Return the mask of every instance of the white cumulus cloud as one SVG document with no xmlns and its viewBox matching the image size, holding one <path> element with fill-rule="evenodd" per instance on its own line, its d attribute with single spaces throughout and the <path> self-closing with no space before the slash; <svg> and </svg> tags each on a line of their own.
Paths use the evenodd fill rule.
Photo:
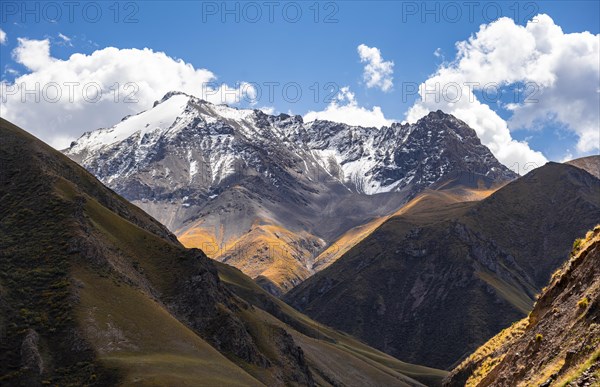
<svg viewBox="0 0 600 387">
<path fill-rule="evenodd" d="M 56 148 L 64 148 L 86 131 L 112 125 L 125 116 L 152 107 L 153 102 L 161 98 L 169 91 L 182 91 L 215 103 L 233 104 L 245 100 L 250 101 L 256 92 L 251 84 L 243 82 L 235 86 L 217 83 L 215 74 L 208 70 L 197 68 L 181 60 L 174 59 L 161 52 L 156 52 L 150 49 L 118 49 L 110 46 L 87 55 L 78 53 L 63 61 L 50 56 L 50 40 L 33 40 L 18 38 L 18 45 L 13 52 L 14 60 L 29 69 L 28 73 L 20 76 L 10 83 L 4 82 L 0 84 L 0 105 L 2 116 L 29 131 Z"/>
<path fill-rule="evenodd" d="M 393 75 L 394 61 L 385 61 L 382 56 L 380 50 L 376 47 L 369 47 L 361 43 L 357 48 L 361 63 L 365 63 L 363 74 L 363 80 L 365 81 L 368 88 L 378 88 L 385 92 L 390 91 L 393 86 Z"/>
<path fill-rule="evenodd" d="M 413 122 L 430 111 L 440 109 L 452 114 L 463 120 L 476 130 L 483 143 L 488 146 L 500 161 L 521 173 L 526 172 L 529 165 L 540 165 L 546 162 L 544 155 L 531 149 L 526 142 L 513 140 L 510 131 L 525 128 L 532 129 L 553 121 L 562 124 L 579 136 L 578 151 L 583 152 L 600 149 L 600 137 L 598 124 L 600 120 L 598 107 L 600 103 L 599 37 L 588 32 L 565 34 L 549 16 L 541 14 L 535 17 L 524 26 L 516 25 L 510 18 L 503 18 L 486 25 L 482 25 L 477 33 L 466 41 L 457 42 L 458 54 L 453 62 L 442 64 L 435 73 L 420 86 L 420 99 L 407 111 L 407 121 Z M 494 92 L 507 87 L 512 90 L 523 90 L 514 101 L 504 106 L 513 113 L 508 122 L 503 119 L 483 101 L 479 100 L 474 91 Z"/>
<path fill-rule="evenodd" d="M 393 121 L 386 118 L 379 106 L 375 106 L 370 110 L 364 107 L 359 106 L 356 100 L 354 93 L 350 91 L 349 87 L 345 86 L 340 89 L 335 99 L 331 101 L 327 107 L 321 111 L 310 111 L 304 115 L 303 119 L 308 122 L 316 120 L 325 120 L 344 123 L 350 125 L 354 125 L 368 127 L 376 127 L 389 126 Z"/>
<path fill-rule="evenodd" d="M 23 38 L 17 38 L 18 46 L 13 50 L 12 55 L 14 60 L 31 70 L 34 71 L 42 70 L 51 64 L 54 60 L 50 55 L 50 42 L 48 39 L 42 40 L 31 40 Z"/>
<path fill-rule="evenodd" d="M 5 44 L 7 40 L 7 36 L 5 32 L 1 29 L 0 30 L 0 44 Z"/>
</svg>

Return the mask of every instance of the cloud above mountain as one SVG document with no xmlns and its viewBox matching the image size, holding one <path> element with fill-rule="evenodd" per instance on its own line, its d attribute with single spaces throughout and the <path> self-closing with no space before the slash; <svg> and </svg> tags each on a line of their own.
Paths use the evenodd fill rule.
<svg viewBox="0 0 600 387">
<path fill-rule="evenodd" d="M 547 158 L 524 141 L 515 140 L 515 131 L 559 126 L 577 135 L 577 148 L 568 150 L 576 157 L 600 150 L 600 109 L 599 36 L 587 32 L 566 34 L 549 16 L 541 14 L 523 26 L 506 17 L 484 25 L 468 39 L 456 43 L 457 53 L 453 60 L 447 61 L 438 48 L 435 55 L 443 61 L 432 75 L 420 85 L 419 98 L 405 114 L 406 121 L 413 122 L 431 112 L 440 109 L 461 119 L 475 129 L 482 141 L 499 160 L 520 173 L 545 163 Z M 86 131 L 113 124 L 125 116 L 150 108 L 155 101 L 171 90 L 183 91 L 214 103 L 236 104 L 241 102 L 257 108 L 260 92 L 255 83 L 243 82 L 232 85 L 217 82 L 217 75 L 211 71 L 151 49 L 123 49 L 108 47 L 86 54 L 76 53 L 65 59 L 52 55 L 53 46 L 69 44 L 71 37 L 59 33 L 59 39 L 48 38 L 40 40 L 15 37 L 12 58 L 19 69 L 6 65 L 3 72 L 11 81 L 2 81 L 0 91 L 2 116 L 29 130 L 55 147 L 63 148 Z M 349 81 L 332 100 L 316 107 L 299 107 L 308 111 L 304 116 L 305 120 L 323 119 L 354 125 L 382 127 L 393 122 L 372 99 L 383 97 L 382 93 L 354 95 L 355 87 L 362 86 L 361 93 L 375 89 L 385 92 L 386 98 L 399 92 L 400 87 L 394 88 L 394 61 L 386 60 L 378 47 L 361 44 L 355 47 L 362 65 L 361 80 L 354 85 Z M 497 91 L 502 98 L 491 102 L 482 96 Z M 515 99 L 506 98 L 508 87 L 517 91 Z M 280 110 L 279 101 L 268 100 L 274 111 Z M 6 35 L 1 31 L 0 38 L 6 42 Z M 395 111 L 396 117 L 404 111 Z"/>
<path fill-rule="evenodd" d="M 355 95 L 348 86 L 341 88 L 334 99 L 328 104 L 324 110 L 320 111 L 309 111 L 303 117 L 304 121 L 325 120 L 344 123 L 350 125 L 369 127 L 377 127 L 388 126 L 394 121 L 385 117 L 379 106 L 374 106 L 370 109 L 358 105 Z"/>
<path fill-rule="evenodd" d="M 369 88 L 378 88 L 386 93 L 391 90 L 393 86 L 393 77 L 394 61 L 385 61 L 382 56 L 381 51 L 376 47 L 369 47 L 365 44 L 361 44 L 357 48 L 361 63 L 365 63 L 363 74 L 363 79 L 368 89 Z"/>
<path fill-rule="evenodd" d="M 234 104 L 244 99 L 250 101 L 257 94 L 252 85 L 243 82 L 235 86 L 217 83 L 217 76 L 207 69 L 195 68 L 192 64 L 172 58 L 162 52 L 156 52 L 151 49 L 121 49 L 109 47 L 88 54 L 74 54 L 64 61 L 51 56 L 49 39 L 37 40 L 19 38 L 17 47 L 12 52 L 14 61 L 28 68 L 29 73 L 18 77 L 12 82 L 3 81 L 0 90 L 2 116 L 30 131 L 56 148 L 64 148 L 86 131 L 96 129 L 118 121 L 125 116 L 150 108 L 155 100 L 159 99 L 169 91 L 176 90 L 192 94 L 214 103 Z"/>
<path fill-rule="evenodd" d="M 539 152 L 532 150 L 526 142 L 513 140 L 511 131 L 527 128 L 534 129 L 549 122 L 559 123 L 578 135 L 577 151 L 584 152 L 598 150 L 600 146 L 600 135 L 598 130 L 600 97 L 598 86 L 600 79 L 598 60 L 600 56 L 598 36 L 587 32 L 566 34 L 548 15 L 538 15 L 524 26 L 516 25 L 512 19 L 504 18 L 481 26 L 478 32 L 467 40 L 456 43 L 458 52 L 454 61 L 443 63 L 432 76 L 420 85 L 420 99 L 407 111 L 406 118 L 412 123 L 432 110 L 440 109 L 463 120 L 476 130 L 483 143 L 488 146 L 499 160 L 510 167 L 515 166 L 522 174 L 527 165 L 542 165 L 547 159 Z M 482 93 L 494 92 L 509 86 L 521 89 L 520 98 L 500 105 L 511 117 L 506 121 L 482 99 Z"/>
</svg>

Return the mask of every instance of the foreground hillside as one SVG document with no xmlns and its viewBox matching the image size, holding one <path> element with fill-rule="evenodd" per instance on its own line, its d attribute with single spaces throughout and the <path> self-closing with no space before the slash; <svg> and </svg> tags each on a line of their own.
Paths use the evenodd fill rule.
<svg viewBox="0 0 600 387">
<path fill-rule="evenodd" d="M 600 386 L 600 225 L 583 238 L 575 241 L 571 258 L 559 269 L 553 275 L 548 286 L 543 290 L 530 315 L 526 318 L 513 324 L 483 345 L 455 369 L 445 383 L 449 386 L 535 386 Z"/>
<path fill-rule="evenodd" d="M 329 121 L 304 122 L 301 116 L 268 115 L 259 110 L 239 109 L 213 104 L 183 93 L 171 92 L 150 109 L 124 119 L 112 127 L 85 133 L 64 152 L 108 186 L 152 215 L 176 234 L 185 246 L 200 248 L 210 257 L 240 269 L 274 294 L 282 295 L 339 256 L 330 250 L 325 257 L 316 257 L 348 231 L 389 215 L 425 188 L 450 175 L 462 172 L 479 174 L 498 182 L 512 181 L 517 175 L 497 161 L 488 148 L 482 145 L 474 130 L 461 121 L 440 111 L 431 113 L 414 124 L 395 124 L 382 128 L 353 126 Z"/>
<path fill-rule="evenodd" d="M 447 372 L 403 363 L 334 330 L 322 326 L 270 296 L 239 271 L 220 263 L 219 268 L 199 250 L 183 248 L 173 234 L 152 218 L 114 193 L 72 161 L 5 120 L 0 120 L 0 371 L 0 385 L 222 385 L 405 385 L 438 384 Z"/>
<path fill-rule="evenodd" d="M 332 264 L 289 292 L 284 298 L 286 302 L 319 321 L 360 338 L 369 344 L 400 359 L 439 368 L 450 368 L 498 332 L 526 315 L 532 308 L 535 296 L 568 255 L 573 239 L 595 225 L 600 217 L 600 180 L 581 169 L 568 165 L 549 163 L 506 185 L 481 201 L 459 201 L 446 190 L 459 187 L 466 182 L 456 181 L 424 192 Z"/>
</svg>

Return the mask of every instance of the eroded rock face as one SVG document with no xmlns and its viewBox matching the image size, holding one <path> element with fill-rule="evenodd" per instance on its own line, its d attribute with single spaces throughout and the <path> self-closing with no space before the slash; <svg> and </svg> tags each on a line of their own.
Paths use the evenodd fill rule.
<svg viewBox="0 0 600 387">
<path fill-rule="evenodd" d="M 205 255 L 199 250 L 194 249 L 188 252 L 192 260 L 205 262 L 205 266 L 198 266 L 184 278 L 180 279 L 172 296 L 168 296 L 168 304 L 174 313 L 196 330 L 202 333 L 220 351 L 231 353 L 247 362 L 265 368 L 271 365 L 268 359 L 259 351 L 253 338 L 249 333 L 244 323 L 232 311 L 251 307 L 242 301 L 237 299 L 226 289 L 220 283 L 216 270 L 209 263 Z"/>
<path fill-rule="evenodd" d="M 32 329 L 28 329 L 23 340 L 21 347 L 21 354 L 22 368 L 27 371 L 39 377 L 44 373 L 44 365 L 39 348 L 39 336 L 36 331 Z"/>
<path fill-rule="evenodd" d="M 280 354 L 279 358 L 284 368 L 289 370 L 288 376 L 284 378 L 286 385 L 291 384 L 296 384 L 304 386 L 316 386 L 315 382 L 306 362 L 302 348 L 296 345 L 291 335 L 282 328 L 276 327 L 273 331 L 274 338 L 277 343 Z"/>
</svg>

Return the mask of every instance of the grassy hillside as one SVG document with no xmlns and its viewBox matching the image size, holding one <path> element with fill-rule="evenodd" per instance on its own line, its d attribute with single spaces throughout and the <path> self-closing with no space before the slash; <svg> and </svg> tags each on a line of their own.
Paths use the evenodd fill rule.
<svg viewBox="0 0 600 387">
<path fill-rule="evenodd" d="M 62 385 L 81 385 L 86 383 L 109 384 L 118 379 L 119 373 L 98 362 L 94 349 L 82 335 L 75 317 L 75 301 L 73 297 L 71 278 L 72 260 L 80 259 L 70 247 L 73 235 L 77 232 L 77 226 L 70 216 L 76 209 L 75 204 L 55 193 L 54 182 L 48 180 L 44 171 L 48 166 L 33 155 L 23 154 L 22 142 L 34 140 L 2 121 L 0 136 L 0 334 L 0 384 L 13 385 L 32 385 L 47 382 Z"/>
<path fill-rule="evenodd" d="M 385 352 L 407 361 L 439 368 L 450 368 L 495 334 L 526 315 L 532 308 L 535 296 L 568 255 L 571 242 L 579 233 L 593 226 L 600 217 L 600 181 L 586 172 L 571 166 L 551 163 L 501 188 L 479 201 L 461 201 L 446 193 L 447 189 L 460 190 L 465 182 L 455 181 L 420 195 L 331 265 L 285 295 L 284 300 L 320 322 L 344 331 Z"/>
<path fill-rule="evenodd" d="M 419 366 L 402 362 L 386 354 L 374 349 L 350 336 L 319 323 L 300 313 L 279 299 L 268 293 L 237 269 L 221 263 L 217 263 L 220 278 L 233 292 L 249 303 L 263 310 L 268 312 L 279 320 L 278 324 L 285 324 L 296 340 L 303 348 L 310 364 L 318 365 L 324 360 L 332 362 L 327 365 L 326 374 L 335 375 L 345 384 L 357 384 L 353 381 L 370 384 L 364 375 L 370 375 L 381 383 L 394 381 L 389 376 L 402 380 L 401 375 L 406 375 L 428 385 L 438 385 L 447 372 L 427 367 Z M 347 366 L 339 362 L 343 360 L 352 362 L 353 373 L 348 373 Z"/>
<path fill-rule="evenodd" d="M 152 218 L 105 187 L 87 172 L 57 152 L 8 122 L 0 120 L 0 324 L 0 385 L 115 385 L 375 385 L 422 385 L 410 376 L 438 384 L 447 373 L 403 363 L 338 332 L 318 324 L 262 291 L 252 280 L 231 267 L 219 263 L 219 270 L 200 250 L 184 248 L 170 232 Z"/>
<path fill-rule="evenodd" d="M 172 282 L 176 278 L 186 279 L 183 270 L 210 273 L 209 261 L 198 252 L 193 256 L 179 245 L 174 236 L 146 214 L 120 198 L 77 165 L 44 144 L 3 120 L 0 129 L 1 187 L 0 221 L 2 312 L 1 329 L 3 333 L 1 379 L 5 383 L 76 385 L 87 384 L 113 384 L 116 380 L 165 383 L 179 373 L 177 363 L 165 359 L 171 358 L 188 358 L 190 370 L 202 362 L 207 363 L 206 371 L 190 373 L 185 377 L 198 383 L 204 380 L 245 381 L 259 385 L 257 380 L 214 348 L 216 335 L 198 326 L 194 330 L 175 316 L 175 307 L 166 305 L 170 295 L 177 295 Z M 226 294 L 219 296 L 218 287 L 213 280 L 214 293 L 207 306 L 218 307 L 219 302 L 228 298 Z M 149 377 L 142 378 L 144 363 L 137 358 L 155 362 Z M 223 324 L 235 317 L 230 309 L 227 315 L 211 317 Z M 238 364 L 254 360 L 250 355 Z"/>
</svg>

